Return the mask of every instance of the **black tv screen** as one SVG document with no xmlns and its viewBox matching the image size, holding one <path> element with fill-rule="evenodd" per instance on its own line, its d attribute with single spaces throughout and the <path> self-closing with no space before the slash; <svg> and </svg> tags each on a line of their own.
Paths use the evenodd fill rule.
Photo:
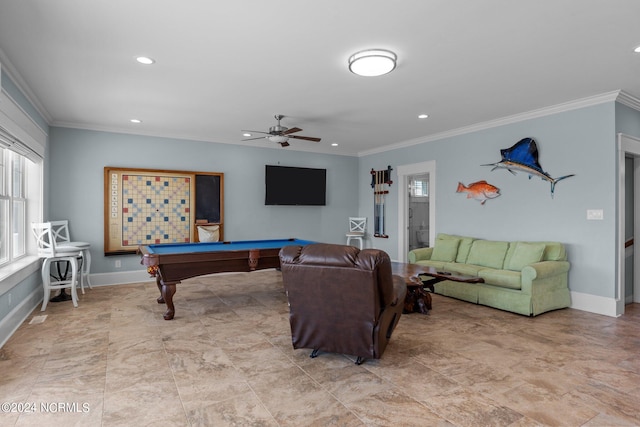
<svg viewBox="0 0 640 427">
<path fill-rule="evenodd" d="M 326 169 L 321 169 L 268 165 L 266 165 L 265 174 L 265 185 L 266 189 L 265 200 L 265 205 L 293 205 L 322 206 L 326 205 Z"/>
</svg>

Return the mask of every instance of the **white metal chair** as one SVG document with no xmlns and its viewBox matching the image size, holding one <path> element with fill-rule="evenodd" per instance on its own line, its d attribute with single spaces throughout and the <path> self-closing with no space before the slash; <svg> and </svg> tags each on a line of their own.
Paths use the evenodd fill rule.
<svg viewBox="0 0 640 427">
<path fill-rule="evenodd" d="M 76 287 L 78 283 L 78 258 L 82 249 L 70 246 L 62 248 L 58 247 L 52 231 L 51 222 L 46 223 L 32 223 L 32 231 L 37 241 L 38 249 L 38 256 L 43 258 L 42 273 L 42 277 L 44 292 L 44 296 L 41 311 L 45 310 L 50 298 L 51 290 L 63 289 L 70 288 L 72 300 L 74 307 L 78 307 Z M 71 278 L 65 277 L 56 277 L 52 281 L 51 266 L 60 262 L 69 263 L 72 271 Z"/>
<path fill-rule="evenodd" d="M 63 250 L 68 247 L 78 248 L 81 250 L 80 281 L 81 290 L 83 294 L 85 293 L 84 288 L 85 282 L 91 290 L 92 288 L 89 275 L 90 274 L 91 258 L 90 249 L 91 245 L 87 242 L 75 241 L 71 241 L 68 223 L 68 220 L 59 220 L 57 221 L 50 221 L 52 234 L 58 248 L 63 249 Z"/>
<path fill-rule="evenodd" d="M 367 219 L 366 217 L 349 217 L 349 232 L 346 233 L 347 240 L 346 244 L 349 245 L 352 239 L 359 241 L 359 248 L 363 250 L 363 240 L 365 236 L 365 232 Z"/>
</svg>

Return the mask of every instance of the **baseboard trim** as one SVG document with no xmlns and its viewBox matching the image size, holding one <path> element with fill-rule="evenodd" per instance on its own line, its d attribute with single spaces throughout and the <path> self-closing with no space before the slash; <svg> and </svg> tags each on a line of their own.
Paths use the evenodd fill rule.
<svg viewBox="0 0 640 427">
<path fill-rule="evenodd" d="M 43 294 L 42 287 L 39 287 L 31 293 L 6 316 L 0 322 L 0 349 L 22 324 L 42 302 Z"/>
<path fill-rule="evenodd" d="M 115 285 L 155 281 L 155 277 L 150 277 L 146 271 L 135 270 L 137 271 L 128 271 L 104 273 L 90 274 L 89 278 L 92 286 L 104 286 Z"/>
<path fill-rule="evenodd" d="M 617 301 L 613 298 L 604 297 L 572 291 L 571 293 L 571 308 L 589 312 L 613 317 L 617 317 Z"/>
</svg>

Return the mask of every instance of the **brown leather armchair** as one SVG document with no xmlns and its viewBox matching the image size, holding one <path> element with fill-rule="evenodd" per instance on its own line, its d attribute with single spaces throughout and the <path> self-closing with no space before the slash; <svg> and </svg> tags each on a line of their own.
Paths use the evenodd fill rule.
<svg viewBox="0 0 640 427">
<path fill-rule="evenodd" d="M 392 274 L 389 256 L 381 250 L 371 249 L 362 250 L 351 246 L 318 243 L 305 246 L 286 246 L 279 252 L 284 286 L 290 306 L 290 322 L 293 348 L 312 348 L 311 357 L 316 357 L 319 350 L 357 356 L 356 364 L 360 364 L 367 358 L 379 359 L 385 350 L 392 333 L 400 318 L 407 289 L 403 279 Z"/>
</svg>

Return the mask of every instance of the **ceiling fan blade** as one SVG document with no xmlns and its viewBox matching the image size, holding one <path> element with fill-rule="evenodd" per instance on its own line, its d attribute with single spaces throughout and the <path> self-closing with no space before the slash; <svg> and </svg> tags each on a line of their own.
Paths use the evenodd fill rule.
<svg viewBox="0 0 640 427">
<path fill-rule="evenodd" d="M 286 135 L 297 132 L 301 131 L 303 130 L 297 127 L 295 127 L 290 129 L 289 129 L 281 133 L 282 135 Z"/>
<path fill-rule="evenodd" d="M 291 138 L 305 140 L 316 142 L 322 141 L 321 140 L 321 138 L 319 138 L 303 136 L 290 135 L 289 137 Z"/>
<path fill-rule="evenodd" d="M 290 145 L 289 143 L 285 141 L 286 142 L 282 142 L 281 145 L 283 148 L 288 146 Z"/>
<path fill-rule="evenodd" d="M 256 137 L 252 138 L 244 139 L 241 141 L 248 141 L 252 140 L 265 139 L 269 137 L 263 136 L 260 137 Z"/>
<path fill-rule="evenodd" d="M 241 132 L 255 133 L 268 134 L 268 135 L 271 133 L 261 131 L 247 130 L 241 130 Z"/>
</svg>

